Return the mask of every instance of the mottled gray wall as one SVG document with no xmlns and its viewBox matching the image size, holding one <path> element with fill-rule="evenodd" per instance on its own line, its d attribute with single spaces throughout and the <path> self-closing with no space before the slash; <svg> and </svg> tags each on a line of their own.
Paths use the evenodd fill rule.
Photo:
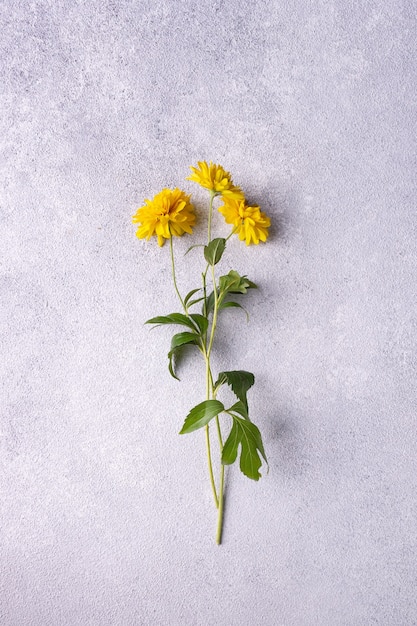
<svg viewBox="0 0 417 626">
<path fill-rule="evenodd" d="M 416 426 L 416 312 L 415 3 L 411 0 L 206 2 L 155 0 L 3 1 L 0 5 L 1 131 L 1 458 L 1 624 L 8 626 L 80 625 L 266 626 L 401 626 L 417 623 Z M 261 288 L 246 300 L 252 316 L 248 327 L 238 312 L 228 312 L 220 328 L 230 338 L 217 343 L 215 368 L 249 368 L 258 378 L 250 397 L 253 418 L 262 428 L 271 471 L 258 484 L 247 480 L 235 468 L 230 472 L 223 547 L 214 544 L 215 516 L 207 477 L 203 435 L 176 435 L 189 408 L 204 398 L 203 370 L 194 362 L 183 367 L 181 385 L 169 377 L 165 364 L 170 332 L 142 326 L 147 317 L 177 308 L 169 271 L 169 248 L 136 240 L 130 217 L 143 200 L 166 186 L 181 185 L 193 193 L 199 212 L 204 212 L 204 192 L 184 178 L 197 159 L 213 159 L 232 171 L 236 182 L 273 218 L 272 236 L 266 245 L 248 247 L 231 240 L 225 262 L 248 274 Z M 178 269 L 181 289 L 192 288 L 198 277 L 194 264 Z M 177 247 L 181 254 L 191 243 L 183 238 Z M 196 239 L 203 237 L 204 219 L 200 218 Z"/>
</svg>

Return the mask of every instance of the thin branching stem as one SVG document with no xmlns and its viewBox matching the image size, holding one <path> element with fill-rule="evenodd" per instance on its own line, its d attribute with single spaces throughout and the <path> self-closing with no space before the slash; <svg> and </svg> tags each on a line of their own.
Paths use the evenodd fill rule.
<svg viewBox="0 0 417 626">
<path fill-rule="evenodd" d="M 208 464 L 210 480 L 212 490 L 216 507 L 219 508 L 219 502 L 215 482 L 212 463 L 210 437 L 209 424 L 207 424 L 205 428 L 206 440 L 206 444 Z M 212 378 L 209 359 L 205 352 L 206 370 L 206 397 L 208 401 L 211 396 L 211 380 Z"/>
<path fill-rule="evenodd" d="M 210 358 L 216 329 L 219 301 L 215 273 L 214 264 L 211 264 L 211 270 L 213 286 L 214 300 L 213 318 L 209 341 L 207 349 L 207 353 L 208 371 L 210 372 L 211 380 L 211 396 L 215 397 L 213 381 L 210 364 Z M 224 466 L 221 462 L 220 467 L 220 482 L 218 496 L 218 515 L 216 537 L 217 544 L 221 543 L 223 520 L 224 494 Z M 223 442 L 219 417 L 216 415 L 216 424 L 220 448 L 220 460 L 223 450 Z"/>
<path fill-rule="evenodd" d="M 209 215 L 208 218 L 208 243 L 210 243 L 211 239 L 211 227 L 212 219 L 213 207 L 213 203 L 214 197 L 218 194 L 212 190 L 210 193 Z"/>
<path fill-rule="evenodd" d="M 205 432 L 206 430 L 206 446 L 208 465 L 210 481 L 213 493 L 216 509 L 219 505 L 218 498 L 214 477 L 211 453 L 209 425 L 206 425 Z M 184 310 L 186 315 L 188 316 L 188 311 L 177 285 L 175 267 L 175 262 L 173 244 L 173 238 L 171 234 L 170 241 L 170 250 L 172 273 L 173 282 L 176 293 Z M 211 379 L 210 364 L 207 358 L 205 346 L 201 346 L 201 350 L 206 360 L 206 379 L 207 399 L 210 399 Z M 203 285 L 205 290 L 205 279 Z"/>
<path fill-rule="evenodd" d="M 171 234 L 170 239 L 170 250 L 171 262 L 172 272 L 173 282 L 176 293 L 185 312 L 187 315 L 187 309 L 182 298 L 177 285 L 175 267 L 174 251 L 173 246 L 173 238 Z"/>
</svg>

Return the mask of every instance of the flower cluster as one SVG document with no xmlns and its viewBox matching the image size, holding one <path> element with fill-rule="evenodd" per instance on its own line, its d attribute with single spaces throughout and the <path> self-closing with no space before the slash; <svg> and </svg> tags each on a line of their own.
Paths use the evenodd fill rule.
<svg viewBox="0 0 417 626">
<path fill-rule="evenodd" d="M 259 206 L 249 206 L 241 189 L 233 183 L 231 175 L 221 165 L 200 161 L 197 167 L 191 167 L 192 175 L 186 179 L 196 182 L 204 188 L 208 189 L 213 197 L 221 196 L 224 204 L 217 209 L 224 216 L 226 223 L 233 225 L 233 230 L 246 245 L 255 244 L 266 241 L 271 220 L 261 211 Z M 169 239 L 173 236 L 181 236 L 185 233 L 191 234 L 196 218 L 193 206 L 190 201 L 190 196 L 180 189 L 176 188 L 172 190 L 164 189 L 151 200 L 145 198 L 145 206 L 139 208 L 133 217 L 133 222 L 140 224 L 136 237 L 150 239 L 154 234 L 157 238 L 159 245 L 163 245 L 165 239 Z"/>
</svg>

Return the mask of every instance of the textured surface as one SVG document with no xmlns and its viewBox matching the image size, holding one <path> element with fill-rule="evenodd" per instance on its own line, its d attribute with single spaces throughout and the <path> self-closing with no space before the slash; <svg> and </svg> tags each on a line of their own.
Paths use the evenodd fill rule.
<svg viewBox="0 0 417 626">
<path fill-rule="evenodd" d="M 397 0 L 260 2 L 65 1 L 3 1 L 0 5 L 1 174 L 1 456 L 0 622 L 8 626 L 50 625 L 329 626 L 407 625 L 417 623 L 416 428 L 416 269 L 415 49 L 415 3 Z M 197 159 L 213 159 L 232 171 L 235 180 L 272 217 L 274 226 L 268 245 L 248 247 L 231 241 L 227 259 L 261 286 L 247 301 L 252 317 L 247 327 L 238 313 L 228 311 L 221 328 L 230 338 L 217 344 L 217 367 L 250 369 L 258 380 L 250 395 L 254 420 L 261 426 L 270 463 L 270 474 L 256 484 L 230 471 L 223 547 L 214 545 L 215 520 L 200 433 L 182 437 L 176 435 L 189 408 L 203 398 L 203 372 L 194 363 L 183 367 L 181 386 L 166 371 L 167 330 L 149 331 L 143 320 L 177 308 L 169 274 L 169 249 L 136 240 L 130 217 L 141 202 L 164 186 L 183 185 L 203 212 L 205 195 L 184 177 Z M 195 265 L 178 270 L 182 289 L 196 286 Z M 190 241 L 183 238 L 177 248 L 184 252 Z"/>
</svg>

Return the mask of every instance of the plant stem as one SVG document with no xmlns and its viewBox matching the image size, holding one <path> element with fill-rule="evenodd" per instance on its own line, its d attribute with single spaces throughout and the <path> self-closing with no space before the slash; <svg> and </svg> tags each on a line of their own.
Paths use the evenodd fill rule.
<svg viewBox="0 0 417 626">
<path fill-rule="evenodd" d="M 177 285 L 176 279 L 175 264 L 174 257 L 173 242 L 173 238 L 171 234 L 170 241 L 170 252 L 171 258 L 172 274 L 174 286 L 175 290 L 183 308 L 186 314 L 187 314 L 187 310 L 185 306 L 184 302 L 181 296 Z"/>
<path fill-rule="evenodd" d="M 209 359 L 210 357 L 217 323 L 218 305 L 218 298 L 217 287 L 215 278 L 215 274 L 214 265 L 211 265 L 212 278 L 213 282 L 214 305 L 213 316 L 212 326 L 210 336 L 209 344 L 207 350 L 207 355 Z"/>
<path fill-rule="evenodd" d="M 225 240 L 227 242 L 237 230 L 238 228 L 238 226 L 235 226 Z"/>
<path fill-rule="evenodd" d="M 210 364 L 210 357 L 211 345 L 213 341 L 213 326 L 210 337 L 209 351 L 206 344 L 205 349 L 206 371 L 206 387 L 207 391 L 206 396 L 208 401 L 210 399 L 212 394 L 213 382 Z M 210 438 L 209 429 L 209 423 L 206 426 L 206 443 L 210 480 L 215 502 L 216 508 L 219 508 L 219 501 L 216 489 L 211 458 Z M 213 201 L 216 194 L 211 191 L 210 196 L 208 223 L 208 244 L 211 240 L 211 227 L 213 208 Z M 206 280 L 208 265 L 207 265 L 203 275 L 204 313 L 207 317 L 207 303 Z M 205 343 L 207 340 L 205 337 Z"/>
<path fill-rule="evenodd" d="M 213 388 L 213 380 L 210 365 L 210 357 L 213 344 L 217 321 L 218 307 L 219 301 L 215 276 L 214 264 L 212 264 L 211 269 L 213 285 L 214 301 L 213 319 L 212 324 L 209 342 L 206 353 L 207 353 L 207 360 L 208 374 L 210 377 L 211 396 L 216 397 Z M 223 521 L 224 499 L 224 466 L 221 462 L 220 473 L 220 482 L 218 498 L 218 515 L 216 537 L 217 544 L 220 545 L 221 541 Z M 220 449 L 220 459 L 223 451 L 223 442 L 219 417 L 216 415 L 216 423 Z"/>
<path fill-rule="evenodd" d="M 219 506 L 218 498 L 215 483 L 211 455 L 209 426 L 207 423 L 206 428 L 206 444 L 208 463 L 210 480 L 214 498 L 216 507 L 217 509 Z M 187 309 L 181 296 L 177 285 L 176 278 L 174 254 L 172 236 L 170 238 L 170 249 L 172 272 L 174 287 L 186 315 L 188 315 Z M 210 365 L 205 352 L 205 348 L 203 348 L 203 353 L 206 359 L 206 379 L 207 399 L 210 399 L 211 377 Z M 205 274 L 204 276 L 204 290 L 205 288 Z"/>
<path fill-rule="evenodd" d="M 208 463 L 210 480 L 213 494 L 215 502 L 216 508 L 219 508 L 219 502 L 214 478 L 211 454 L 209 424 L 207 424 L 205 428 L 206 438 L 206 443 Z M 206 395 L 208 401 L 211 395 L 211 379 L 210 362 L 205 353 L 206 367 Z"/>
<path fill-rule="evenodd" d="M 211 223 L 212 221 L 213 203 L 214 198 L 217 194 L 213 191 L 211 191 L 210 194 L 209 214 L 208 219 L 208 243 L 210 243 L 211 239 Z"/>
<path fill-rule="evenodd" d="M 222 532 L 223 520 L 224 498 L 224 465 L 221 465 L 220 479 L 219 498 L 218 516 L 216 538 L 216 542 L 219 546 L 221 544 Z"/>
<path fill-rule="evenodd" d="M 219 501 L 216 488 L 213 471 L 211 455 L 210 438 L 209 425 L 207 424 L 205 428 L 206 438 L 206 444 L 208 464 L 210 480 L 212 490 L 216 508 L 219 508 Z"/>
</svg>

